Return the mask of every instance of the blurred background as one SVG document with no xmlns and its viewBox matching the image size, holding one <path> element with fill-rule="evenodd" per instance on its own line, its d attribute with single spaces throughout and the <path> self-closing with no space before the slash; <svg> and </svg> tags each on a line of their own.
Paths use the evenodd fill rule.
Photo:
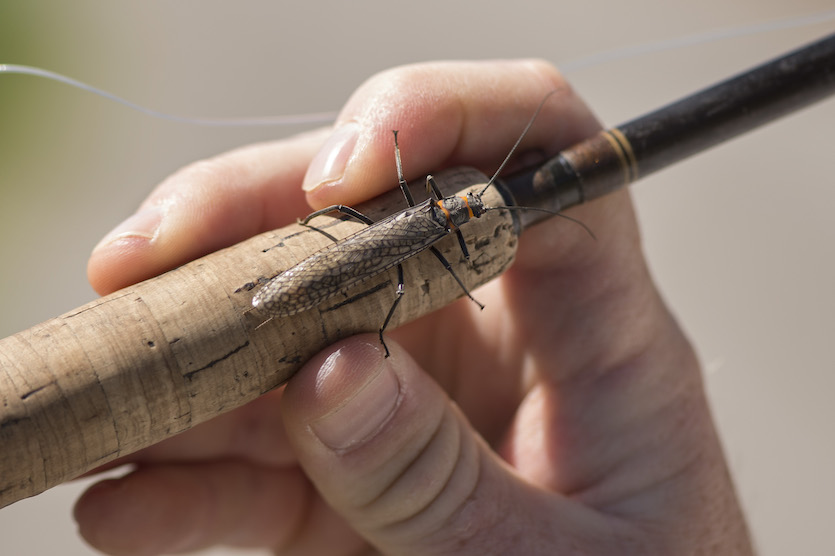
<svg viewBox="0 0 835 556">
<path fill-rule="evenodd" d="M 295 2 L 191 0 L 118 3 L 83 0 L 62 3 L 4 0 L 0 5 L 0 63 L 28 64 L 60 72 L 156 109 L 180 115 L 247 116 L 338 110 L 353 90 L 375 72 L 404 63 L 437 59 L 541 57 L 570 69 L 568 77 L 606 125 L 614 125 L 835 30 L 835 21 L 636 55 L 582 68 L 575 63 L 591 55 L 757 23 L 832 10 L 831 0 L 703 0 L 695 3 L 658 0 L 562 2 L 516 0 L 503 6 L 472 1 L 367 2 Z M 650 177 L 633 187 L 651 267 L 667 299 L 695 343 L 703 362 L 710 399 L 757 545 L 763 555 L 835 554 L 832 501 L 835 497 L 835 403 L 835 355 L 832 338 L 835 327 L 835 251 L 832 125 L 835 121 L 835 101 L 830 100 Z M 85 275 L 86 258 L 100 237 L 130 213 L 157 182 L 184 164 L 247 143 L 288 135 L 304 128 L 204 128 L 153 119 L 87 93 L 39 78 L 0 74 L 0 334 L 4 337 L 94 299 Z M 58 554 L 69 556 L 97 554 L 77 536 L 70 508 L 89 480 L 59 487 L 0 511 L 0 553 L 18 556 Z M 217 548 L 205 554 L 253 554 Z"/>
</svg>

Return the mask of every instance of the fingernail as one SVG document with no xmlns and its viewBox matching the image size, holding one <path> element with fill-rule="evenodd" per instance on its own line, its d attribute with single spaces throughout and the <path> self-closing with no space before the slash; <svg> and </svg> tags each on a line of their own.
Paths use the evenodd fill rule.
<svg viewBox="0 0 835 556">
<path fill-rule="evenodd" d="M 348 122 L 338 127 L 312 160 L 308 169 L 302 186 L 305 191 L 310 191 L 323 184 L 340 179 L 344 173 L 348 161 L 353 154 L 357 139 L 359 126 L 356 122 Z"/>
<path fill-rule="evenodd" d="M 337 451 L 345 451 L 372 438 L 393 415 L 400 399 L 400 383 L 390 364 L 390 359 L 384 359 L 377 350 L 375 355 L 380 358 L 381 364 L 375 369 L 370 369 L 368 380 L 359 388 L 345 393 L 345 397 L 334 410 L 311 423 L 311 430 L 326 446 Z M 327 390 L 343 388 L 346 382 L 354 382 L 350 375 L 362 370 L 339 360 L 346 358 L 338 351 L 331 354 L 320 369 L 319 380 L 319 389 Z M 322 384 L 328 381 L 332 384 Z"/>
<path fill-rule="evenodd" d="M 144 238 L 150 240 L 157 234 L 162 217 L 162 210 L 158 207 L 152 207 L 140 211 L 126 219 L 107 234 L 96 246 L 94 250 L 99 248 L 105 245 L 124 238 Z"/>
</svg>

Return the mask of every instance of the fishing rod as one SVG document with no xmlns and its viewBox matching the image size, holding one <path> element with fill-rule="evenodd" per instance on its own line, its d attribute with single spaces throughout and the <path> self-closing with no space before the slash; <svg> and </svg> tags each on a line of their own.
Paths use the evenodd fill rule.
<svg viewBox="0 0 835 556">
<path fill-rule="evenodd" d="M 621 125 L 602 131 L 595 136 L 565 150 L 544 164 L 520 172 L 504 181 L 519 205 L 545 208 L 554 211 L 560 211 L 618 190 L 652 173 L 825 98 L 835 93 L 835 33 Z M 531 225 L 547 216 L 540 212 L 532 212 L 522 217 L 524 225 Z"/>
<path fill-rule="evenodd" d="M 349 289 L 337 303 L 329 300 L 317 308 L 267 320 L 251 304 L 261 284 L 333 242 L 326 235 L 296 224 L 252 238 L 136 285 L 124 289 L 0 341 L 0 492 L 0 507 L 35 494 L 246 403 L 287 381 L 311 356 L 340 338 L 379 329 L 381 316 L 390 308 L 399 277 L 393 268 Z M 611 129 L 566 150 L 547 163 L 507 178 L 505 194 L 492 187 L 482 193 L 485 206 L 497 207 L 509 203 L 559 211 L 615 191 L 653 172 L 835 93 L 835 39 L 832 35 L 626 124 Z M 548 216 L 541 212 L 493 210 L 466 224 L 466 235 L 479 237 L 478 273 L 459 263 L 456 269 L 467 291 L 498 276 L 512 263 L 518 231 Z M 394 327 L 438 309 L 462 296 L 460 284 L 427 251 L 403 261 L 406 294 L 389 324 Z M 476 170 L 457 168 L 434 175 L 443 191 L 482 190 L 488 178 Z M 402 193 L 397 189 L 358 207 L 372 222 L 403 209 Z M 337 219 L 318 227 L 338 241 L 368 226 L 361 222 Z M 438 242 L 438 249 L 451 261 L 458 246 L 451 237 Z"/>
</svg>

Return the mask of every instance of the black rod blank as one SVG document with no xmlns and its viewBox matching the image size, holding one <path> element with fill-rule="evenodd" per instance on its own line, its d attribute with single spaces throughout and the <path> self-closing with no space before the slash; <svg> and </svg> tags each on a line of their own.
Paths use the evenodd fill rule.
<svg viewBox="0 0 835 556">
<path fill-rule="evenodd" d="M 614 127 L 563 151 L 540 167 L 519 173 L 504 180 L 519 205 L 538 207 L 559 211 L 617 190 L 644 176 L 815 102 L 835 93 L 835 33 L 813 43 L 619 126 Z M 523 225 L 527 226 L 547 217 L 541 213 L 530 212 L 523 216 Z"/>
</svg>

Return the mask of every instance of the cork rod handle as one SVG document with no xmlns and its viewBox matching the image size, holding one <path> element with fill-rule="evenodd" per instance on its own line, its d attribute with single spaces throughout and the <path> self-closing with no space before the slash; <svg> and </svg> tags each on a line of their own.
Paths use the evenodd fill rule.
<svg viewBox="0 0 835 556">
<path fill-rule="evenodd" d="M 397 272 L 382 273 L 314 309 L 290 316 L 271 319 L 251 306 L 252 297 L 264 281 L 330 243 L 325 235 L 296 224 L 260 235 L 152 279 L 114 293 L 0 341 L 0 507 L 38 493 L 110 461 L 170 437 L 223 412 L 239 407 L 287 381 L 312 355 L 334 341 L 361 332 L 377 332 L 393 300 Z M 467 226 L 465 233 L 473 255 L 473 265 L 465 264 L 455 237 L 444 238 L 437 244 L 470 290 L 500 274 L 513 260 L 517 230 L 508 211 L 491 211 Z M 406 292 L 389 327 L 393 327 L 444 306 L 462 295 L 462 290 L 432 255 L 427 252 L 404 262 Z M 438 175 L 442 189 L 450 193 L 487 180 L 479 172 L 461 169 Z M 402 208 L 402 195 L 397 190 L 362 208 L 373 220 Z M 314 223 L 339 239 L 366 226 L 350 220 L 321 217 Z M 501 196 L 490 189 L 484 199 L 489 206 L 503 205 Z"/>
</svg>

